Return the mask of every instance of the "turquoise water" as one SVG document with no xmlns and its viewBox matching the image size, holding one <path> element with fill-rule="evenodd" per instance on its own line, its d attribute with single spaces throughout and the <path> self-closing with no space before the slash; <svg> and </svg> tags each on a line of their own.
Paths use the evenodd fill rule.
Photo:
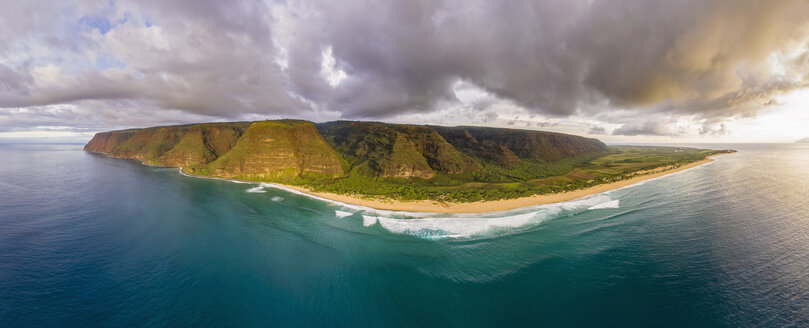
<svg viewBox="0 0 809 328">
<path fill-rule="evenodd" d="M 714 163 L 620 190 L 573 202 L 487 215 L 409 217 L 402 213 L 378 212 L 332 204 L 273 188 L 181 176 L 176 169 L 151 167 L 83 152 L 80 145 L 0 145 L 0 327 L 77 327 L 400 326 L 685 326 L 718 327 L 809 325 L 809 164 L 809 145 L 715 145 L 739 149 L 740 153 L 718 157 Z"/>
</svg>

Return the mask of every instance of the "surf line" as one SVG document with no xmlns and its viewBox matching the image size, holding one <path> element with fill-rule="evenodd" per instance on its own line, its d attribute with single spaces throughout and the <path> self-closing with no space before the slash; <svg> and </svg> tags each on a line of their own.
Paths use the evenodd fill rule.
<svg viewBox="0 0 809 328">
<path fill-rule="evenodd" d="M 448 212 L 408 211 L 375 208 L 373 207 L 349 203 L 323 197 L 302 191 L 298 189 L 275 183 L 245 181 L 240 180 L 212 177 L 199 176 L 188 174 L 182 171 L 182 168 L 178 169 L 179 173 L 187 177 L 220 180 L 243 184 L 258 184 L 258 186 L 248 189 L 248 192 L 262 192 L 258 190 L 268 187 L 303 196 L 330 204 L 339 206 L 356 211 L 361 211 L 386 216 L 393 216 L 417 218 L 422 217 L 434 217 L 438 215 L 445 215 L 450 214 L 454 217 L 462 218 L 467 217 L 495 216 L 501 215 L 538 208 L 548 205 L 560 204 L 583 200 L 598 195 L 607 195 L 612 192 L 628 188 L 642 185 L 649 181 L 657 180 L 695 169 L 704 165 L 712 163 L 713 159 L 710 157 L 700 162 L 696 162 L 694 166 L 671 172 L 659 176 L 638 181 L 631 184 L 613 189 L 597 192 L 566 200 L 548 203 L 534 204 L 501 210 L 462 213 Z M 598 203 L 592 206 L 597 207 Z"/>
</svg>

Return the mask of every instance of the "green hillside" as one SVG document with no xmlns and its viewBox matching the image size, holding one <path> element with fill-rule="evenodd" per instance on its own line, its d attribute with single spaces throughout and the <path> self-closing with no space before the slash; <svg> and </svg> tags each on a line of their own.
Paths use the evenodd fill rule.
<svg viewBox="0 0 809 328">
<path fill-rule="evenodd" d="M 99 133 L 85 146 L 85 150 L 106 154 L 111 157 L 135 159 L 149 164 L 183 168 L 185 172 L 196 175 L 253 181 L 278 182 L 308 187 L 314 190 L 368 197 L 388 197 L 398 199 L 432 199 L 442 201 L 468 201 L 500 199 L 566 191 L 629 178 L 656 168 L 670 168 L 700 160 L 718 152 L 688 148 L 640 147 L 609 148 L 599 140 L 564 134 L 538 131 L 475 127 L 452 127 L 394 124 L 375 122 L 341 121 L 316 124 L 298 120 L 273 120 L 252 122 L 210 123 L 125 130 Z"/>
<path fill-rule="evenodd" d="M 479 171 L 480 167 L 473 159 L 457 150 L 434 130 L 425 126 L 401 125 L 373 122 L 361 122 L 340 121 L 318 124 L 318 129 L 330 144 L 347 159 L 352 166 L 378 177 L 392 177 L 403 178 L 416 177 L 428 179 L 435 177 L 436 173 L 443 174 L 461 174 L 467 172 Z"/>
<path fill-rule="evenodd" d="M 208 165 L 206 169 L 202 170 L 202 174 L 213 176 L 235 178 L 254 181 L 289 181 L 306 176 L 312 176 L 318 178 L 332 178 L 342 175 L 343 171 L 339 154 L 332 149 L 319 134 L 311 122 L 287 120 L 281 121 L 263 121 L 252 123 L 232 149 Z"/>
<path fill-rule="evenodd" d="M 179 143 L 159 157 L 157 162 L 163 165 L 182 167 L 186 167 L 192 170 L 198 167 L 202 164 L 206 164 L 212 162 L 232 149 L 238 140 L 251 123 L 207 123 L 205 124 L 198 124 L 189 128 Z"/>
</svg>

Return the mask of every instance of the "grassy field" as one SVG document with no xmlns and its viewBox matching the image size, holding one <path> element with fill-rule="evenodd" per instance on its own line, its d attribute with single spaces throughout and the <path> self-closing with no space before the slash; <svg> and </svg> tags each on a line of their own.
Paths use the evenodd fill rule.
<svg viewBox="0 0 809 328">
<path fill-rule="evenodd" d="M 315 190 L 342 194 L 361 195 L 365 197 L 385 197 L 403 200 L 416 200 L 429 199 L 453 202 L 466 202 L 515 198 L 541 194 L 549 194 L 585 188 L 600 184 L 614 182 L 657 171 L 671 169 L 702 160 L 711 155 L 732 151 L 724 150 L 712 150 L 677 147 L 650 147 L 626 146 L 624 147 L 612 147 L 608 155 L 592 158 L 580 158 L 551 162 L 534 161 L 507 168 L 495 165 L 484 165 L 483 171 L 457 175 L 437 174 L 433 179 L 411 178 L 380 178 L 363 171 L 361 166 L 354 168 L 346 177 L 328 180 L 300 180 L 295 183 Z"/>
</svg>

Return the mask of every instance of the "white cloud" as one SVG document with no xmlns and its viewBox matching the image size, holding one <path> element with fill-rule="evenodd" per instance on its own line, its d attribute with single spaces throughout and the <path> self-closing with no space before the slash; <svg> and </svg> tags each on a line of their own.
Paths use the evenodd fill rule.
<svg viewBox="0 0 809 328">
<path fill-rule="evenodd" d="M 337 67 L 336 59 L 334 58 L 333 53 L 332 47 L 327 47 L 329 48 L 324 49 L 321 55 L 322 59 L 321 66 L 321 73 L 331 86 L 334 87 L 338 86 L 341 82 L 347 78 L 347 74 L 342 70 Z"/>
</svg>

